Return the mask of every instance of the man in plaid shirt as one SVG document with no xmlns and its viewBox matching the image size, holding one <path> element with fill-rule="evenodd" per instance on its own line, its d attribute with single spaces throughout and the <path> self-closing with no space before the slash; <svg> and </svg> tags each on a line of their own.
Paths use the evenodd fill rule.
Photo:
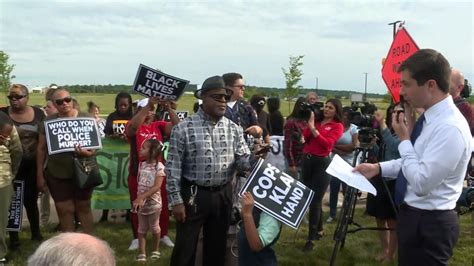
<svg viewBox="0 0 474 266">
<path fill-rule="evenodd" d="M 196 248 L 200 229 L 203 228 L 203 265 L 225 265 L 225 259 L 227 232 L 230 221 L 232 205 L 232 190 L 231 181 L 236 171 L 248 171 L 250 167 L 250 151 L 244 140 L 242 128 L 230 120 L 224 117 L 227 102 L 232 95 L 232 91 L 226 88 L 222 77 L 214 76 L 205 80 L 200 90 L 196 91 L 195 96 L 202 100 L 202 105 L 196 114 L 187 118 L 174 127 L 171 134 L 168 158 L 166 165 L 166 170 L 168 178 L 167 183 L 169 202 L 173 209 L 173 214 L 177 222 L 176 227 L 176 241 L 171 260 L 171 265 L 194 265 Z"/>
</svg>

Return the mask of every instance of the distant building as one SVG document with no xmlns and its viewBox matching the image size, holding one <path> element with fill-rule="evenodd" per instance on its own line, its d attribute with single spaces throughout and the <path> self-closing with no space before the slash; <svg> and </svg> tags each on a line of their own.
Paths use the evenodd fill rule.
<svg viewBox="0 0 474 266">
<path fill-rule="evenodd" d="M 28 88 L 30 94 L 31 93 L 37 93 L 41 94 L 45 93 L 48 88 L 49 90 L 49 87 L 45 86 L 35 86 L 37 87 Z"/>
</svg>

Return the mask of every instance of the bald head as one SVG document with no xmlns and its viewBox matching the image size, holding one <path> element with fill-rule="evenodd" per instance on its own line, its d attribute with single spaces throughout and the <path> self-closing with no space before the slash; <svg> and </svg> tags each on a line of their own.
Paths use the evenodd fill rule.
<svg viewBox="0 0 474 266">
<path fill-rule="evenodd" d="M 464 75 L 458 70 L 454 68 L 453 67 L 451 71 L 450 84 L 450 93 L 453 98 L 459 97 L 464 87 Z"/>
<path fill-rule="evenodd" d="M 115 259 L 113 251 L 106 242 L 88 234 L 76 233 L 62 233 L 49 239 L 41 244 L 35 252 L 28 260 L 28 265 L 38 265 L 42 266 L 51 265 L 71 265 L 73 266 L 94 265 L 115 266 Z"/>
</svg>

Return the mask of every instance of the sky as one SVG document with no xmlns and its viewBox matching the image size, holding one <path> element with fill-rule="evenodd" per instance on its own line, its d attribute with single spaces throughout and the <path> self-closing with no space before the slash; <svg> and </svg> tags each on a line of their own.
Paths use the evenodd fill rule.
<svg viewBox="0 0 474 266">
<path fill-rule="evenodd" d="M 474 7 L 472 1 L 386 1 L 382 0 L 362 1 L 182 1 L 60 1 L 36 0 L 22 1 L 0 0 L 0 48 L 10 56 L 9 63 L 14 65 L 14 82 L 32 86 L 55 84 L 132 84 L 140 63 L 158 69 L 168 74 L 188 80 L 194 84 L 201 84 L 207 77 L 230 72 L 240 72 L 244 77 L 246 84 L 267 87 L 285 87 L 285 80 L 281 68 L 288 68 L 290 56 L 304 55 L 302 70 L 304 74 L 299 84 L 306 88 L 315 88 L 317 83 L 319 89 L 364 91 L 367 72 L 367 92 L 385 94 L 387 90 L 381 76 L 382 60 L 387 54 L 393 39 L 393 27 L 387 23 L 399 20 L 405 21 L 405 27 L 420 48 L 433 48 L 442 53 L 453 67 L 460 69 L 470 81 L 474 82 L 473 63 L 473 19 Z"/>
</svg>

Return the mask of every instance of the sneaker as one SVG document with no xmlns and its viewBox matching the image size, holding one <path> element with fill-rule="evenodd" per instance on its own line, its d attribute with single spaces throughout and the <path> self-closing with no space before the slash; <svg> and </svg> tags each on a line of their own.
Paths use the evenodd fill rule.
<svg viewBox="0 0 474 266">
<path fill-rule="evenodd" d="M 144 254 L 138 254 L 136 258 L 136 261 L 139 262 L 146 262 L 147 258 L 146 260 L 146 255 Z"/>
<path fill-rule="evenodd" d="M 330 216 L 329 216 L 326 221 L 326 223 L 331 223 L 336 219 L 334 218 Z"/>
<path fill-rule="evenodd" d="M 161 257 L 161 253 L 158 251 L 153 251 L 151 254 L 150 258 L 152 259 L 150 260 L 157 260 Z"/>
<path fill-rule="evenodd" d="M 174 248 L 174 244 L 170 238 L 166 235 L 164 236 L 160 239 L 160 242 L 167 246 L 172 248 L 173 246 Z"/>
<path fill-rule="evenodd" d="M 139 243 L 138 239 L 133 239 L 128 249 L 129 250 L 137 250 L 139 245 Z M 143 255 L 145 254 L 141 254 L 139 255 Z"/>
<path fill-rule="evenodd" d="M 314 246 L 313 242 L 309 240 L 310 241 L 307 241 L 303 249 L 303 252 L 308 252 L 312 250 L 313 250 Z"/>
</svg>

